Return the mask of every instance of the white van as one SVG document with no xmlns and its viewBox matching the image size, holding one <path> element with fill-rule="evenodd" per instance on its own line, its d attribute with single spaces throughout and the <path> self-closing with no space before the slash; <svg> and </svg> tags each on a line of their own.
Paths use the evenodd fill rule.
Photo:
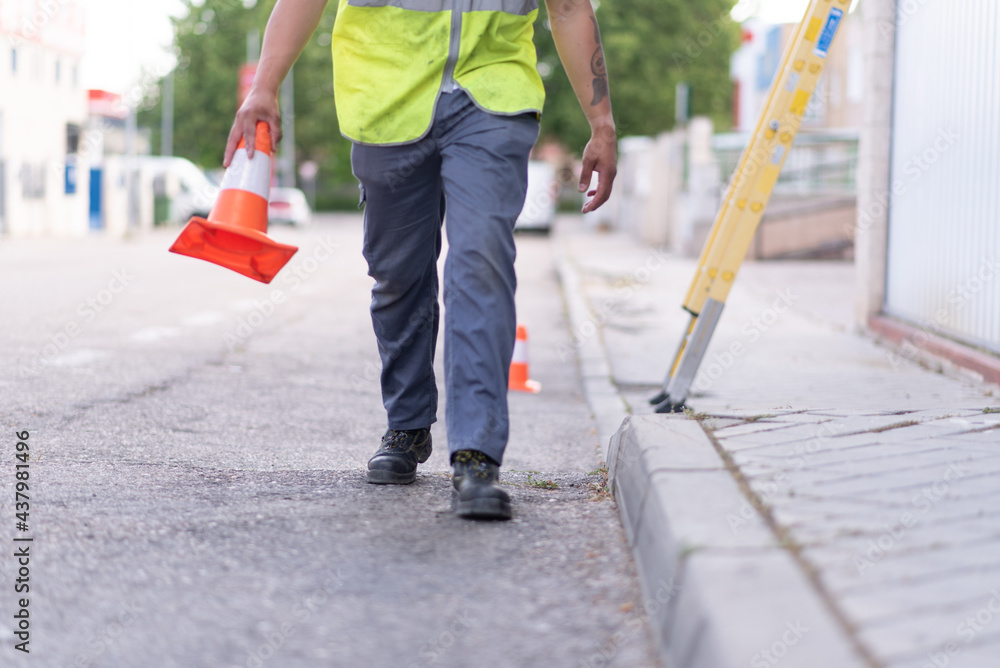
<svg viewBox="0 0 1000 668">
<path fill-rule="evenodd" d="M 139 156 L 137 162 L 143 182 L 152 182 L 154 197 L 165 197 L 169 203 L 167 216 L 168 222 L 180 224 L 185 223 L 193 216 L 207 217 L 217 198 L 219 191 L 218 184 L 213 183 L 202 170 L 185 158 L 168 156 Z"/>
<path fill-rule="evenodd" d="M 547 234 L 551 230 L 556 213 L 558 193 L 558 183 L 555 171 L 551 165 L 542 161 L 533 160 L 528 162 L 528 176 L 525 202 L 521 213 L 516 221 L 515 230 L 529 230 Z"/>
</svg>

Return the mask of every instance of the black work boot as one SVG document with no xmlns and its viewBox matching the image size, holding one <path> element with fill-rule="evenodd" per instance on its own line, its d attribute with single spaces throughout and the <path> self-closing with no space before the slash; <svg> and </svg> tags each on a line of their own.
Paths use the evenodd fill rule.
<svg viewBox="0 0 1000 668">
<path fill-rule="evenodd" d="M 453 509 L 459 517 L 474 519 L 510 519 L 512 515 L 509 495 L 497 485 L 499 479 L 498 464 L 482 452 L 471 450 L 459 450 L 452 454 L 453 478 Z"/>
<path fill-rule="evenodd" d="M 368 463 L 367 482 L 377 484 L 409 484 L 415 480 L 417 465 L 424 462 L 431 456 L 432 444 L 429 427 L 412 430 L 398 431 L 389 429 L 383 436 L 380 447 Z"/>
</svg>

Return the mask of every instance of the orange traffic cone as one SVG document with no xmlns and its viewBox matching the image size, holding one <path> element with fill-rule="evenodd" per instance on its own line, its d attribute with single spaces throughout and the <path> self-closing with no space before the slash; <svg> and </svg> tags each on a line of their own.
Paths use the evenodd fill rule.
<svg viewBox="0 0 1000 668">
<path fill-rule="evenodd" d="M 268 123 L 258 122 L 256 127 L 255 152 L 252 160 L 247 158 L 245 142 L 242 138 L 230 164 L 224 175 L 220 194 L 207 220 L 193 216 L 169 251 L 212 262 L 264 283 L 269 283 L 299 248 L 273 241 L 266 235 L 270 177 L 271 143 Z"/>
<path fill-rule="evenodd" d="M 529 371 L 527 341 L 528 337 L 526 326 L 518 325 L 516 331 L 516 336 L 509 376 L 509 389 L 533 393 L 538 393 L 541 389 L 541 383 L 530 379 Z"/>
</svg>

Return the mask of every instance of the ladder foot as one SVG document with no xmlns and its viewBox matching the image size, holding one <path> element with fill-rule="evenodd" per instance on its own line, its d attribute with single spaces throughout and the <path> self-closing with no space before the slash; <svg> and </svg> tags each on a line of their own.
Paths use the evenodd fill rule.
<svg viewBox="0 0 1000 668">
<path fill-rule="evenodd" d="M 660 414 L 667 414 L 680 413 L 684 411 L 686 407 L 683 401 L 675 403 L 668 400 L 659 404 L 655 409 L 655 413 Z"/>
<path fill-rule="evenodd" d="M 659 404 L 667 400 L 669 396 L 665 390 L 664 390 L 655 396 L 649 399 L 649 403 L 654 406 Z"/>
</svg>

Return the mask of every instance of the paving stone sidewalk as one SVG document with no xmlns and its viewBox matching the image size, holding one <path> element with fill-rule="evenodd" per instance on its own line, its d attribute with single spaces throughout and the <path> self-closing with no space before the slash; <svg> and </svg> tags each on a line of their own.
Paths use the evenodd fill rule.
<svg viewBox="0 0 1000 668">
<path fill-rule="evenodd" d="M 1000 657 L 1000 390 L 958 369 L 909 358 L 858 333 L 852 323 L 853 267 L 843 262 L 745 263 L 687 403 L 743 493 L 723 515 L 734 542 L 764 519 L 778 544 L 788 550 L 864 665 L 897 668 L 996 668 Z M 624 233 L 590 231 L 564 220 L 557 239 L 590 309 L 589 322 L 577 320 L 573 347 L 581 351 L 594 336 L 600 338 L 609 361 L 612 380 L 633 415 L 653 412 L 646 400 L 656 392 L 689 317 L 679 308 L 695 267 L 695 260 L 676 258 L 635 242 Z M 771 666 L 782 662 L 781 654 L 748 655 L 744 665 Z"/>
</svg>

